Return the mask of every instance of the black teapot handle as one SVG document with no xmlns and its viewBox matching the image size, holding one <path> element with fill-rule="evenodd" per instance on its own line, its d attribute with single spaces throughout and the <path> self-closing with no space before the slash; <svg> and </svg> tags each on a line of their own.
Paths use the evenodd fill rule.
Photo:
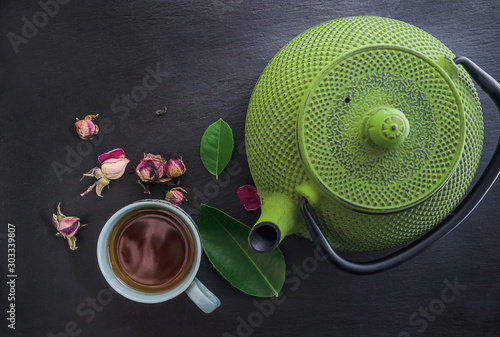
<svg viewBox="0 0 500 337">
<path fill-rule="evenodd" d="M 308 208 L 306 198 L 302 199 L 300 206 L 305 220 L 314 242 L 322 254 L 327 256 L 330 261 L 340 269 L 355 274 L 373 274 L 393 268 L 415 257 L 457 227 L 475 208 L 481 201 L 494 183 L 500 173 L 500 141 L 499 141 L 492 158 L 477 182 L 460 204 L 443 221 L 421 237 L 401 249 L 382 258 L 367 262 L 356 262 L 348 260 L 342 257 L 331 247 Z M 495 103 L 500 113 L 500 84 L 482 69 L 466 57 L 456 57 L 454 62 L 463 66 L 480 87 L 486 92 Z"/>
</svg>

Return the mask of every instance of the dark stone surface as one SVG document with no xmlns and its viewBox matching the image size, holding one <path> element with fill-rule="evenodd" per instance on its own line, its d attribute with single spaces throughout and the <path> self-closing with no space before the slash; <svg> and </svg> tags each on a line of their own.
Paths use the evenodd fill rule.
<svg viewBox="0 0 500 337">
<path fill-rule="evenodd" d="M 286 43 L 306 29 L 327 20 L 354 15 L 376 15 L 394 18 L 413 24 L 438 38 L 456 54 L 468 56 L 498 80 L 500 76 L 500 6 L 493 0 L 443 2 L 431 1 L 249 1 L 233 0 L 187 1 L 71 1 L 52 11 L 47 23 L 18 46 L 17 54 L 8 39 L 10 31 L 21 36 L 24 19 L 44 25 L 40 4 L 33 0 L 20 2 L 3 0 L 0 5 L 0 194 L 1 336 L 92 336 L 96 337 L 161 336 L 464 336 L 500 337 L 500 232 L 498 227 L 500 192 L 498 182 L 471 216 L 459 228 L 417 258 L 393 270 L 378 275 L 361 277 L 346 274 L 325 263 L 313 264 L 313 243 L 298 237 L 289 237 L 281 244 L 289 273 L 279 304 L 269 305 L 269 300 L 250 297 L 233 288 L 203 256 L 199 277 L 221 300 L 223 305 L 212 314 L 205 315 L 184 295 L 157 305 L 137 304 L 119 296 L 106 297 L 108 287 L 98 268 L 95 249 L 100 229 L 111 214 L 124 205 L 145 197 L 133 174 L 127 174 L 104 191 L 102 200 L 93 193 L 82 198 L 78 195 L 92 183 L 90 177 L 80 182 L 81 174 L 97 164 L 97 155 L 120 146 L 135 165 L 146 151 L 167 156 L 182 155 L 189 169 L 181 183 L 189 192 L 187 205 L 196 219 L 195 205 L 203 200 L 250 225 L 256 221 L 259 211 L 247 212 L 240 206 L 235 194 L 236 188 L 252 181 L 243 151 L 235 151 L 233 160 L 242 170 L 226 183 L 217 182 L 204 169 L 199 158 L 199 142 L 206 127 L 221 117 L 233 128 L 236 146 L 243 145 L 245 112 L 255 82 L 269 60 Z M 63 240 L 56 238 L 49 218 L 60 200 L 63 212 L 81 217 L 88 225 L 78 235 L 79 250 L 71 252 Z M 16 330 L 7 329 L 7 222 L 16 225 Z M 98 113 L 110 123 L 94 146 L 86 147 L 75 135 L 73 121 L 90 113 Z M 484 168 L 500 135 L 499 119 L 493 104 L 480 92 L 485 118 L 486 139 L 480 169 Z M 168 74 L 133 109 L 120 102 L 122 95 L 138 95 L 148 66 Z M 440 301 L 444 288 L 455 281 L 468 288 L 444 293 L 449 303 Z M 52 167 L 54 161 L 69 167 L 68 171 L 57 176 Z M 164 198 L 163 188 L 155 185 L 151 197 Z M 79 151 L 81 160 L 66 158 L 69 151 Z M 168 114 L 158 118 L 154 113 L 166 105 Z M 97 298 L 94 308 L 88 303 Z"/>
</svg>

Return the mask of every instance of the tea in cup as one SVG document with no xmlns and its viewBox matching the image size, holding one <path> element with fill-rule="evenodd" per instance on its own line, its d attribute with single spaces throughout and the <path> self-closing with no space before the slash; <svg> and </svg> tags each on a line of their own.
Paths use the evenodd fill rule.
<svg viewBox="0 0 500 337">
<path fill-rule="evenodd" d="M 99 237 L 97 248 L 97 256 L 100 269 L 107 282 L 120 294 L 136 302 L 149 303 L 157 303 L 169 300 L 184 292 L 206 313 L 210 313 L 220 305 L 220 300 L 203 285 L 196 277 L 201 258 L 201 243 L 197 227 L 191 217 L 179 207 L 162 200 L 147 199 L 130 204 L 117 211 L 105 224 Z"/>
</svg>

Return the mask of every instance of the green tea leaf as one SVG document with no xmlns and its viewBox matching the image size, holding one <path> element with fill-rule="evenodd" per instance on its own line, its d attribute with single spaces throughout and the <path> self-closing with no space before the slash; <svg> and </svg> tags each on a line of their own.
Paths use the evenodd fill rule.
<svg viewBox="0 0 500 337">
<path fill-rule="evenodd" d="M 261 254 L 251 250 L 248 243 L 249 228 L 237 220 L 215 208 L 202 204 L 200 210 L 199 230 L 203 248 L 210 261 L 221 274 L 225 278 L 235 287 L 245 293 L 253 296 L 264 297 L 277 296 L 284 284 L 286 268 L 284 257 L 281 251 L 277 248 L 270 252 Z"/>
<path fill-rule="evenodd" d="M 221 119 L 210 125 L 205 131 L 200 144 L 200 156 L 203 164 L 208 171 L 216 176 L 218 180 L 218 175 L 222 172 L 230 160 L 232 155 L 234 145 L 233 134 L 231 129 L 227 123 Z"/>
</svg>

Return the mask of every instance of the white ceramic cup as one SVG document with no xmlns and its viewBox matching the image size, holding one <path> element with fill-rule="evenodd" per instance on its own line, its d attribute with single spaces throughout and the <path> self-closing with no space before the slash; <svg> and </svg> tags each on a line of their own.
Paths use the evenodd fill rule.
<svg viewBox="0 0 500 337">
<path fill-rule="evenodd" d="M 146 303 L 157 303 L 169 300 L 185 292 L 198 307 L 206 313 L 212 313 L 220 304 L 220 300 L 197 279 L 196 276 L 200 265 L 202 250 L 198 229 L 192 218 L 183 210 L 179 207 L 163 200 L 150 199 L 146 199 L 135 202 L 124 207 L 111 216 L 102 229 L 98 240 L 97 249 L 97 258 L 100 269 L 104 277 L 109 284 L 116 292 L 129 299 L 137 302 Z M 157 293 L 147 293 L 141 292 L 132 288 L 118 278 L 113 271 L 110 265 L 108 253 L 108 240 L 114 226 L 126 215 L 144 208 L 156 208 L 170 212 L 183 221 L 190 233 L 193 239 L 194 250 L 194 256 L 191 269 L 180 284 L 163 292 Z"/>
</svg>

